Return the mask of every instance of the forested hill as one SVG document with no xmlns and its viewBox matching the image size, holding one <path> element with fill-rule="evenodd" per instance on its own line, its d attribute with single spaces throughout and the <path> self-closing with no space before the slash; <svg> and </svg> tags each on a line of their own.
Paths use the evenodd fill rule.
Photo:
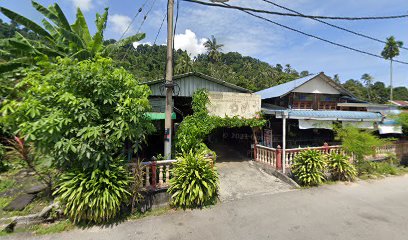
<svg viewBox="0 0 408 240">
<path fill-rule="evenodd" d="M 206 54 L 199 55 L 194 60 L 189 57 L 185 51 L 179 50 L 175 52 L 175 74 L 179 74 L 194 71 L 203 73 L 226 81 L 248 89 L 256 91 L 292 80 L 309 74 L 306 70 L 300 73 L 295 70 L 288 64 L 283 67 L 279 64 L 272 66 L 267 63 L 251 57 L 245 57 L 240 54 L 235 52 L 223 53 L 220 52 L 216 60 L 212 59 Z M 162 78 L 165 70 L 166 52 L 166 46 L 158 46 L 140 45 L 135 49 L 123 49 L 122 51 L 115 53 L 114 57 L 119 63 L 138 77 L 146 81 Z"/>
</svg>

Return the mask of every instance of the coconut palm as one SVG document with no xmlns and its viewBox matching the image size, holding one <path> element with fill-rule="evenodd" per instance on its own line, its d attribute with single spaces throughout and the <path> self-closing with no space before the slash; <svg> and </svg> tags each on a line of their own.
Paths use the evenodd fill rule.
<svg viewBox="0 0 408 240">
<path fill-rule="evenodd" d="M 135 41 L 139 41 L 144 38 L 144 34 L 137 34 L 107 46 L 103 46 L 103 34 L 105 29 L 108 16 L 108 9 L 107 7 L 102 15 L 96 13 L 96 33 L 92 36 L 89 31 L 89 29 L 82 11 L 78 7 L 75 21 L 71 26 L 65 15 L 57 3 L 47 8 L 32 0 L 32 6 L 43 15 L 42 26 L 27 18 L 4 7 L 0 7 L 0 12 L 15 22 L 25 27 L 40 36 L 38 40 L 27 39 L 21 34 L 17 32 L 15 36 L 11 38 L 7 38 L 0 41 L 0 46 L 2 50 L 1 55 L 9 61 L 5 63 L 0 64 L 0 73 L 14 70 L 19 67 L 32 65 L 40 59 L 45 59 L 52 60 L 59 56 L 75 58 L 80 60 L 92 58 L 98 55 L 109 55 L 115 48 L 124 46 Z"/>
<path fill-rule="evenodd" d="M 177 60 L 175 68 L 175 72 L 178 74 L 186 73 L 194 71 L 193 70 L 193 62 L 189 55 L 185 52 L 183 52 Z"/>
<path fill-rule="evenodd" d="M 212 34 L 211 39 L 208 39 L 204 44 L 204 45 L 207 50 L 208 56 L 212 62 L 216 62 L 219 60 L 220 56 L 220 51 L 222 50 L 223 44 L 218 44 L 216 39 Z"/>
<path fill-rule="evenodd" d="M 403 46 L 403 42 L 401 41 L 396 41 L 393 35 L 392 37 L 387 38 L 386 44 L 381 54 L 384 59 L 389 59 L 390 61 L 390 100 L 393 100 L 393 92 L 392 73 L 392 66 L 393 58 L 399 55 L 399 48 Z"/>
<path fill-rule="evenodd" d="M 367 89 L 367 96 L 369 101 L 371 101 L 371 86 L 373 81 L 373 77 L 367 73 L 366 73 L 362 75 L 361 79 L 365 85 Z"/>
</svg>

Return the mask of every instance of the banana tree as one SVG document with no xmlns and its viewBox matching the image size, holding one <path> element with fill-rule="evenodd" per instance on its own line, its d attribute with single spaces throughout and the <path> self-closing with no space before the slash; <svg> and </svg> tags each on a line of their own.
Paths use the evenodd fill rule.
<svg viewBox="0 0 408 240">
<path fill-rule="evenodd" d="M 57 2 L 47 8 L 32 0 L 32 6 L 43 15 L 42 26 L 27 18 L 4 7 L 0 7 L 0 12 L 15 22 L 28 28 L 39 36 L 39 40 L 28 39 L 17 32 L 14 37 L 0 40 L 0 46 L 2 50 L 0 53 L 1 58 L 8 60 L 4 63 L 0 63 L 0 73 L 12 71 L 19 67 L 30 66 L 41 60 L 45 60 L 53 61 L 57 57 L 66 57 L 75 58 L 79 60 L 90 59 L 99 55 L 108 56 L 118 48 L 122 47 L 136 41 L 142 40 L 146 34 L 137 34 L 124 39 L 108 46 L 104 46 L 103 41 L 103 36 L 107 21 L 108 15 L 108 9 L 107 7 L 102 15 L 96 13 L 96 33 L 91 35 L 86 21 L 82 12 L 78 7 L 75 22 L 70 24 Z"/>
</svg>

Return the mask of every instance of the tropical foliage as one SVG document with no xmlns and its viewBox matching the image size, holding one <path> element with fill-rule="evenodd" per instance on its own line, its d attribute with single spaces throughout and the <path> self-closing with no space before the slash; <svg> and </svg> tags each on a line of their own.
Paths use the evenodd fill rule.
<svg viewBox="0 0 408 240">
<path fill-rule="evenodd" d="M 348 153 L 353 155 L 357 161 L 363 161 L 365 156 L 372 155 L 375 153 L 375 148 L 383 145 L 387 143 L 386 140 L 381 139 L 367 130 L 364 130 L 349 126 L 344 128 L 337 128 L 336 133 L 338 140 L 341 140 L 343 149 Z"/>
<path fill-rule="evenodd" d="M 308 150 L 300 152 L 294 159 L 291 170 L 295 177 L 302 185 L 309 186 L 315 186 L 320 184 L 324 182 L 325 178 L 324 171 L 325 167 L 325 163 L 324 159 L 322 155 L 319 151 L 308 149 Z"/>
<path fill-rule="evenodd" d="M 89 59 L 100 55 L 107 56 L 117 48 L 132 43 L 130 42 L 138 41 L 144 38 L 144 34 L 139 34 L 132 36 L 110 45 L 106 46 L 103 45 L 103 34 L 105 29 L 108 16 L 108 11 L 107 7 L 102 15 L 96 13 L 96 31 L 94 35 L 91 35 L 86 21 L 82 12 L 78 7 L 75 21 L 73 24 L 69 24 L 68 20 L 58 4 L 56 3 L 47 8 L 32 0 L 33 7 L 45 17 L 42 21 L 43 27 L 33 21 L 6 8 L 1 7 L 0 12 L 15 22 L 24 26 L 36 34 L 37 39 L 28 38 L 18 31 L 15 32 L 15 36 L 4 39 L 0 42 L 2 49 L 2 57 L 8 61 L 0 65 L 0 72 L 10 71 L 22 66 L 26 66 L 35 65 L 39 59 L 54 59 L 57 57 L 68 57 L 75 58 L 80 60 Z"/>
<path fill-rule="evenodd" d="M 402 112 L 402 113 L 398 115 L 397 120 L 397 122 L 401 124 L 402 125 L 403 133 L 406 136 L 408 136 L 408 113 L 404 112 Z"/>
<path fill-rule="evenodd" d="M 203 140 L 214 130 L 223 127 L 230 128 L 247 126 L 254 127 L 259 127 L 265 125 L 265 120 L 259 118 L 247 119 L 236 117 L 227 117 L 223 118 L 209 115 L 206 106 L 209 100 L 208 99 L 207 90 L 202 89 L 194 93 L 192 103 L 194 114 L 186 117 L 180 125 L 176 133 L 176 150 L 180 152 L 198 151 L 202 151 L 204 145 Z"/>
<path fill-rule="evenodd" d="M 204 43 L 204 47 L 206 48 L 208 56 L 211 62 L 217 62 L 220 58 L 220 51 L 223 49 L 221 48 L 225 45 L 217 43 L 217 41 L 216 39 L 212 34 L 211 39 L 209 39 Z"/>
<path fill-rule="evenodd" d="M 6 151 L 4 146 L 0 143 L 0 172 L 2 172 L 6 170 L 7 170 L 7 166 L 5 160 Z"/>
<path fill-rule="evenodd" d="M 150 107 L 147 97 L 151 91 L 146 85 L 142 85 L 129 73 L 122 69 L 113 67 L 111 59 L 99 58 L 94 61 L 88 60 L 79 62 L 71 59 L 60 59 L 58 64 L 48 66 L 44 72 L 32 72 L 16 86 L 21 89 L 19 97 L 20 101 L 6 101 L 1 111 L 3 115 L 2 122 L 13 131 L 24 137 L 27 142 L 32 143 L 37 151 L 43 154 L 52 156 L 57 167 L 67 169 L 74 167 L 89 168 L 97 168 L 107 166 L 119 156 L 123 154 L 125 145 L 137 150 L 147 134 L 153 131 L 153 127 L 144 114 Z"/>
<path fill-rule="evenodd" d="M 216 168 L 206 159 L 202 153 L 184 152 L 183 155 L 179 156 L 172 170 L 172 178 L 170 181 L 170 187 L 168 191 L 171 195 L 171 201 L 173 206 L 185 209 L 188 208 L 198 208 L 215 203 L 218 195 L 218 174 Z"/>
<path fill-rule="evenodd" d="M 106 222 L 115 218 L 120 211 L 122 205 L 128 201 L 130 197 L 129 187 L 132 181 L 129 170 L 123 167 L 119 159 L 116 163 L 112 163 L 105 167 L 96 169 L 83 171 L 82 169 L 68 171 L 63 173 L 58 184 L 57 189 L 54 193 L 65 206 L 64 214 L 70 218 L 73 222 L 77 223 L 82 221 L 99 223 Z"/>
<path fill-rule="evenodd" d="M 350 181 L 354 180 L 357 174 L 357 172 L 354 166 L 350 161 L 349 156 L 341 154 L 335 153 L 334 152 L 327 155 L 327 167 L 330 174 L 333 179 L 333 180 Z"/>
</svg>

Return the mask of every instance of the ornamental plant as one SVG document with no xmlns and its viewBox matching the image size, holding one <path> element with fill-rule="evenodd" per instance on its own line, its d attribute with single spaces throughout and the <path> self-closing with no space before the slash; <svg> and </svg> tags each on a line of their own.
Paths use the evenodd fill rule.
<svg viewBox="0 0 408 240">
<path fill-rule="evenodd" d="M 170 187 L 168 191 L 171 195 L 171 202 L 173 206 L 185 209 L 188 208 L 198 208 L 215 203 L 218 195 L 218 174 L 216 169 L 209 161 L 205 159 L 203 154 L 191 151 L 179 156 L 172 170 L 172 178 L 170 181 Z"/>
<path fill-rule="evenodd" d="M 122 204 L 127 202 L 131 195 L 129 189 L 132 182 L 132 178 L 129 171 L 123 165 L 121 161 L 111 164 L 105 168 L 84 170 L 82 169 L 76 169 L 62 174 L 56 190 L 54 193 L 64 205 L 64 214 L 70 218 L 75 223 L 84 221 L 97 223 L 106 222 L 115 218 L 120 211 Z"/>
<path fill-rule="evenodd" d="M 324 182 L 325 178 L 324 173 L 325 163 L 322 154 L 318 151 L 310 149 L 301 152 L 294 158 L 294 162 L 292 165 L 292 172 L 296 178 L 302 185 L 309 186 L 316 186 Z"/>
<path fill-rule="evenodd" d="M 7 170 L 7 166 L 5 162 L 5 158 L 6 152 L 5 148 L 0 142 L 0 172 L 2 172 Z"/>
<path fill-rule="evenodd" d="M 333 179 L 333 180 L 350 181 L 354 180 L 356 177 L 357 173 L 356 169 L 352 163 L 350 161 L 348 156 L 342 154 L 338 154 L 333 152 L 328 155 L 327 156 L 327 168 Z"/>
<path fill-rule="evenodd" d="M 110 164 L 123 155 L 124 146 L 133 146 L 135 150 L 145 139 L 145 135 L 153 131 L 153 126 L 144 114 L 150 109 L 148 98 L 150 91 L 147 85 L 143 85 L 129 73 L 122 68 L 115 68 L 111 59 L 103 58 L 97 58 L 93 60 L 78 61 L 69 59 L 59 59 L 57 64 L 51 64 L 44 66 L 44 70 L 32 72 L 18 84 L 19 94 L 18 100 L 6 101 L 1 110 L 3 117 L 1 121 L 11 130 L 15 132 L 33 146 L 39 153 L 51 156 L 54 160 L 54 165 L 63 170 L 77 168 L 89 169 L 106 168 Z"/>
</svg>

